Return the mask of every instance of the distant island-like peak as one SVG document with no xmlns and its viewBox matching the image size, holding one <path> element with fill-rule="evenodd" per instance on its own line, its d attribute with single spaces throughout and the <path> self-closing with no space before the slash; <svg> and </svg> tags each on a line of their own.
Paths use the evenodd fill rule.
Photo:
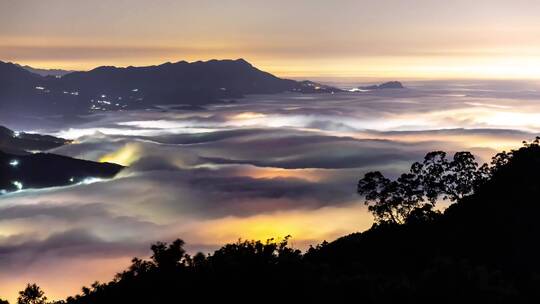
<svg viewBox="0 0 540 304">
<path fill-rule="evenodd" d="M 402 83 L 398 81 L 390 81 L 378 85 L 374 85 L 359 87 L 359 89 L 368 90 L 372 90 L 391 89 L 402 89 L 406 88 L 402 85 Z"/>
</svg>

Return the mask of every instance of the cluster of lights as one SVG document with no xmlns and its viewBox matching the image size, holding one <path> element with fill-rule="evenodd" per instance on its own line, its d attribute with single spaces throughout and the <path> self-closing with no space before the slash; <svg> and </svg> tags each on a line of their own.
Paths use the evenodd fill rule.
<svg viewBox="0 0 540 304">
<path fill-rule="evenodd" d="M 89 177 L 83 179 L 79 182 L 75 182 L 77 181 L 75 177 L 71 177 L 69 180 L 70 183 L 75 183 L 78 185 L 87 185 L 103 181 L 101 178 Z M 16 191 L 19 191 L 23 190 L 24 186 L 22 182 L 18 181 L 12 181 L 11 183 L 16 189 Z M 9 191 L 5 189 L 0 189 L 0 195 L 3 195 L 8 193 Z"/>
<path fill-rule="evenodd" d="M 23 185 L 22 182 L 18 181 L 13 181 L 12 183 L 17 189 L 19 191 L 23 189 Z"/>
</svg>

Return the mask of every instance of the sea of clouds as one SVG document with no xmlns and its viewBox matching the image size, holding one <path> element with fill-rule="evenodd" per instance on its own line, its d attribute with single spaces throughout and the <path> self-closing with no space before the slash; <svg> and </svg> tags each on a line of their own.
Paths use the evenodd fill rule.
<svg viewBox="0 0 540 304">
<path fill-rule="evenodd" d="M 540 129 L 540 85 L 529 82 L 487 82 L 455 81 L 451 82 L 405 82 L 408 89 L 355 93 L 310 95 L 294 94 L 251 96 L 230 103 L 180 110 L 164 106 L 157 110 L 96 113 L 85 117 L 59 118 L 6 118 L 12 128 L 72 138 L 75 142 L 50 152 L 89 160 L 114 162 L 129 166 L 115 178 L 70 186 L 37 190 L 29 189 L 0 197 L 0 291 L 12 296 L 27 282 L 37 282 L 54 298 L 76 293 L 82 285 L 98 280 L 108 280 L 127 265 L 133 256 L 147 257 L 150 243 L 183 238 L 190 252 L 214 250 L 224 243 L 240 239 L 264 239 L 293 235 L 293 245 L 302 248 L 370 227 L 373 219 L 355 192 L 358 178 L 369 170 L 380 170 L 392 177 L 408 169 L 412 162 L 421 160 L 425 153 L 435 150 L 455 151 L 470 150 L 483 162 L 500 150 L 519 147 L 521 141 L 533 139 Z"/>
</svg>

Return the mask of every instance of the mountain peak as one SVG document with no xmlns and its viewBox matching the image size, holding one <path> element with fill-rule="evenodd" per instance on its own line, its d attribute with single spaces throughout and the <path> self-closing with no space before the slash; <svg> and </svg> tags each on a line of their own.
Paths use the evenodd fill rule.
<svg viewBox="0 0 540 304">
<path fill-rule="evenodd" d="M 248 65 L 251 66 L 253 65 L 251 64 L 246 60 L 242 58 L 239 58 L 235 60 L 235 62 Z"/>
<path fill-rule="evenodd" d="M 398 81 L 390 81 L 377 85 L 372 85 L 368 86 L 360 87 L 360 89 L 368 90 L 372 90 L 391 89 L 402 89 L 406 88 L 402 85 L 402 83 Z"/>
</svg>

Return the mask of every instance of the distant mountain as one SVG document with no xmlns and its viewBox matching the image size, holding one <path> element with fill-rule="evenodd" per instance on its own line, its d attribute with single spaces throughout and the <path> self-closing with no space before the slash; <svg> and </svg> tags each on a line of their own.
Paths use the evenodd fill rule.
<svg viewBox="0 0 540 304">
<path fill-rule="evenodd" d="M 70 114 L 76 114 L 99 111 L 147 108 L 162 104 L 197 105 L 220 102 L 222 100 L 240 98 L 248 94 L 272 94 L 284 92 L 319 93 L 339 92 L 341 90 L 312 82 L 301 82 L 279 78 L 269 73 L 259 70 L 243 59 L 236 60 L 219 60 L 167 63 L 155 66 L 121 68 L 109 66 L 104 66 L 85 72 L 75 72 L 67 74 L 60 78 L 39 76 L 13 64 L 0 62 L 0 80 L 7 79 L 8 83 L 0 85 L 4 92 L 0 91 L 0 110 L 22 111 Z"/>
<path fill-rule="evenodd" d="M 32 73 L 37 74 L 41 76 L 47 76 L 62 77 L 67 74 L 71 73 L 76 71 L 65 70 L 59 69 L 46 69 L 34 68 L 30 66 L 26 65 L 23 66 L 18 64 L 15 64 L 15 65 L 24 69 Z"/>
<path fill-rule="evenodd" d="M 301 87 L 300 88 L 295 90 L 296 91 L 300 91 L 303 93 L 334 93 L 343 92 L 343 90 L 330 86 L 314 82 L 313 81 L 305 80 L 306 81 L 301 81 L 297 84 Z"/>
<path fill-rule="evenodd" d="M 391 89 L 402 89 L 406 88 L 402 85 L 402 83 L 398 81 L 389 81 L 391 82 L 386 82 L 379 85 L 373 85 L 369 86 L 359 87 L 359 89 L 368 90 L 372 90 Z"/>
</svg>

